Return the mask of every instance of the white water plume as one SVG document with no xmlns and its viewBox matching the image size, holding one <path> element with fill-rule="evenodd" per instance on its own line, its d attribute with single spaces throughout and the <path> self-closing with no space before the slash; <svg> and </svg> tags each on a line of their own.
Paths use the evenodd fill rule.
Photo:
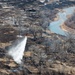
<svg viewBox="0 0 75 75">
<path fill-rule="evenodd" d="M 25 38 L 21 40 L 21 42 L 18 41 L 17 44 L 15 41 L 16 45 L 15 44 L 11 46 L 11 47 L 8 52 L 8 56 L 9 55 L 13 58 L 16 63 L 21 64 L 22 62 L 22 60 L 25 48 L 27 40 L 27 37 L 25 37 Z"/>
</svg>

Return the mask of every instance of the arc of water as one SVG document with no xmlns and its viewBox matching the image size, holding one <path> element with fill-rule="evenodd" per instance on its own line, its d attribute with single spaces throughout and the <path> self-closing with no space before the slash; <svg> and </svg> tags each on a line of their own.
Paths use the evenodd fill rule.
<svg viewBox="0 0 75 75">
<path fill-rule="evenodd" d="M 22 62 L 24 52 L 27 40 L 27 37 L 25 35 L 24 41 L 23 39 L 20 43 L 13 47 L 9 49 L 8 54 L 8 55 L 12 56 L 12 57 L 16 63 L 21 64 Z"/>
</svg>

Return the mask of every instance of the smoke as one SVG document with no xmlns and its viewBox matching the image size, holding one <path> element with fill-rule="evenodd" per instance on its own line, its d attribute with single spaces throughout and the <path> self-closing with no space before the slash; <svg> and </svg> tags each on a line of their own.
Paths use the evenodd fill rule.
<svg viewBox="0 0 75 75">
<path fill-rule="evenodd" d="M 14 43 L 13 44 L 10 48 L 8 52 L 8 56 L 9 54 L 14 60 L 17 64 L 21 64 L 22 62 L 24 52 L 27 40 L 27 37 L 26 37 L 23 39 L 18 40 Z"/>
</svg>

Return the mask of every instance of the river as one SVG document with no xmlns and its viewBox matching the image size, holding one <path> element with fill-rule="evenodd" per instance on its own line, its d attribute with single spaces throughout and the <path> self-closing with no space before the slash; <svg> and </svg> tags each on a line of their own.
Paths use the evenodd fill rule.
<svg viewBox="0 0 75 75">
<path fill-rule="evenodd" d="M 72 15 L 74 13 L 75 9 L 75 7 L 70 7 L 66 8 L 62 9 L 63 10 L 58 13 L 57 14 L 57 15 L 59 19 L 56 21 L 51 22 L 49 26 L 49 29 L 54 33 L 66 36 L 66 32 L 61 29 L 60 26 L 61 25 L 68 19 L 67 17 L 68 15 Z"/>
</svg>

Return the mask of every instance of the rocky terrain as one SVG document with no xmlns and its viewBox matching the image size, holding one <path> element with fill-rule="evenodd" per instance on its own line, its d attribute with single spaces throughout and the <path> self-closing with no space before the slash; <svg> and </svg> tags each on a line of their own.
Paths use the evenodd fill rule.
<svg viewBox="0 0 75 75">
<path fill-rule="evenodd" d="M 64 31 L 71 32 L 73 34 L 75 34 L 75 13 L 74 11 L 73 15 L 69 16 L 68 18 L 61 27 Z"/>
<path fill-rule="evenodd" d="M 73 14 L 67 21 L 66 19 L 65 25 L 66 25 L 71 28 L 74 29 L 75 29 L 75 13 L 73 13 Z"/>
<path fill-rule="evenodd" d="M 3 1 L 5 2 L 11 3 L 13 4 L 15 8 L 11 7 L 12 8 L 8 8 L 8 7 L 12 6 L 10 5 L 8 6 L 6 3 L 6 8 L 2 7 L 1 10 L 0 15 L 0 65 L 1 63 L 0 71 L 0 75 L 75 75 L 75 41 L 71 35 L 72 34 L 67 35 L 67 37 L 55 34 L 56 33 L 53 33 L 49 30 L 48 29 L 49 23 L 55 19 L 56 15 L 57 11 L 58 13 L 57 7 L 53 7 L 54 6 L 54 1 L 50 2 L 52 7 L 52 9 L 49 10 L 48 8 L 44 6 L 44 3 L 39 3 L 39 0 L 31 0 L 30 4 L 29 1 L 29 0 L 21 0 L 27 4 L 23 6 L 23 9 L 22 9 L 16 6 L 21 2 L 14 4 L 16 2 L 11 0 L 7 1 L 9 0 L 4 1 L 6 0 Z M 12 57 L 11 57 L 7 55 L 8 49 L 11 48 L 12 43 L 17 39 L 18 39 L 17 35 L 27 36 L 28 38 L 27 42 L 26 51 L 24 53 L 23 62 L 24 63 L 20 65 L 13 61 Z M 58 0 L 56 1 L 60 4 L 71 0 Z M 70 3 L 73 2 L 75 1 L 71 1 Z M 70 4 L 73 5 L 74 5 L 74 3 Z M 17 2 L 19 1 L 17 0 L 15 1 Z M 60 6 L 63 7 L 63 5 Z M 53 2 L 53 6 L 52 5 Z M 67 4 L 65 5 L 67 6 Z M 1 1 L 2 2 L 3 0 Z M 56 6 L 56 3 L 55 4 Z M 69 4 L 68 5 L 70 6 Z M 53 9 L 55 10 L 52 10 Z"/>
</svg>

